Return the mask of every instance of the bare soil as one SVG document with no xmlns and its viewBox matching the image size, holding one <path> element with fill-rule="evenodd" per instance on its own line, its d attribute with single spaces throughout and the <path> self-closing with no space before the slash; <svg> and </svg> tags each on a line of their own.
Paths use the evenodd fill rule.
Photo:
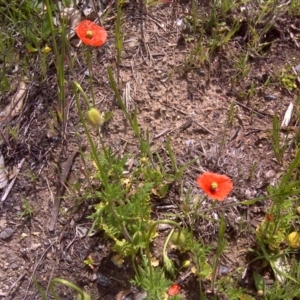
<svg viewBox="0 0 300 300">
<path fill-rule="evenodd" d="M 227 227 L 228 249 L 222 257 L 221 264 L 227 267 L 230 272 L 239 268 L 245 268 L 250 260 L 247 249 L 255 245 L 255 229 L 264 216 L 268 205 L 267 200 L 248 207 L 243 206 L 225 207 L 229 203 L 236 203 L 265 193 L 267 185 L 277 180 L 285 168 L 277 163 L 272 149 L 271 136 L 273 116 L 278 115 L 281 121 L 290 102 L 296 102 L 296 91 L 289 91 L 279 84 L 276 74 L 288 65 L 295 66 L 299 63 L 299 51 L 297 42 L 299 19 L 286 14 L 279 16 L 263 40 L 269 44 L 258 53 L 249 53 L 249 74 L 240 82 L 236 73 L 236 60 L 251 40 L 250 21 L 246 16 L 231 41 L 215 51 L 208 62 L 193 64 L 185 70 L 193 43 L 185 41 L 183 34 L 193 35 L 185 28 L 183 20 L 190 8 L 189 2 L 150 6 L 141 11 L 137 2 L 131 1 L 124 6 L 123 26 L 124 36 L 124 49 L 119 74 L 120 91 L 129 110 L 136 109 L 140 126 L 144 132 L 149 131 L 153 151 L 158 151 L 168 164 L 164 143 L 169 139 L 180 166 L 198 156 L 199 158 L 184 175 L 185 189 L 191 188 L 195 195 L 202 195 L 195 183 L 195 178 L 203 171 L 207 170 L 228 175 L 234 182 L 234 191 L 215 213 L 217 218 L 225 211 Z M 53 120 L 57 105 L 55 65 L 50 66 L 45 79 L 41 81 L 36 73 L 32 79 L 22 114 L 12 121 L 11 126 L 19 125 L 19 137 L 15 141 L 8 133 L 8 124 L 2 127 L 1 134 L 6 138 L 2 150 L 6 165 L 12 170 L 25 157 L 25 162 L 7 198 L 1 202 L 0 219 L 0 232 L 14 230 L 7 238 L 0 239 L 0 297 L 8 299 L 41 299 L 35 283 L 48 290 L 50 280 L 56 276 L 73 282 L 92 295 L 92 299 L 115 299 L 116 294 L 132 287 L 129 281 L 134 275 L 129 259 L 120 268 L 112 263 L 110 245 L 101 232 L 89 237 L 77 232 L 91 227 L 91 220 L 86 218 L 93 212 L 94 199 L 87 199 L 79 205 L 77 199 L 84 195 L 83 190 L 91 187 L 85 181 L 86 173 L 93 172 L 83 163 L 82 155 L 77 155 L 72 163 L 68 183 L 53 232 L 48 230 L 52 207 L 62 173 L 70 156 L 75 152 L 83 150 L 84 155 L 89 155 L 89 148 L 78 115 L 72 91 L 72 80 L 78 80 L 88 94 L 90 89 L 89 79 L 83 73 L 88 69 L 82 54 L 86 50 L 82 47 L 71 49 L 70 56 L 78 58 L 78 63 L 73 73 L 65 64 L 69 81 L 67 85 L 68 118 L 65 138 L 61 133 L 58 123 Z M 111 66 L 117 79 L 114 31 L 114 17 L 104 23 L 110 37 L 104 47 L 93 50 L 93 66 L 96 106 L 102 111 L 112 111 L 113 117 L 101 132 L 104 142 L 120 155 L 127 153 L 139 153 L 136 140 L 122 112 L 118 107 L 108 80 L 107 67 Z M 162 218 L 166 212 L 178 213 L 182 202 L 179 183 L 173 186 L 165 199 L 153 199 L 153 213 L 157 219 Z M 201 237 L 208 244 L 217 245 L 217 224 L 197 218 L 195 237 Z M 181 291 L 186 299 L 199 299 L 199 286 L 192 274 L 184 282 Z M 161 259 L 159 250 L 169 230 L 161 230 L 153 245 L 153 252 Z M 33 216 L 20 218 L 24 199 L 34 208 Z M 61 299 L 74 299 L 74 293 L 60 285 L 56 289 Z M 209 3 L 204 2 L 198 5 L 199 12 L 205 16 L 209 11 Z M 95 262 L 94 271 L 87 267 L 83 262 L 91 254 Z M 226 26 L 231 27 L 237 12 L 233 11 L 224 21 Z M 253 282 L 246 276 L 241 285 L 253 292 Z M 206 30 L 203 39 L 204 48 L 211 34 Z M 248 97 L 252 84 L 256 88 L 253 97 Z M 205 292 L 209 299 L 211 291 L 204 283 Z M 227 119 L 232 108 L 235 112 L 232 120 Z M 202 209 L 208 209 L 212 203 L 204 202 Z M 264 86 L 269 77 L 272 83 Z M 81 187 L 77 192 L 74 188 L 76 184 Z M 218 299 L 227 299 L 220 294 Z"/>
</svg>

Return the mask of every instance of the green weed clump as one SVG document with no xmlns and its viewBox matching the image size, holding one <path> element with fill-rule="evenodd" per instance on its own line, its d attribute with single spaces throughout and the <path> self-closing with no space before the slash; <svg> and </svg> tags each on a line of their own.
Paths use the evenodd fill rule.
<svg viewBox="0 0 300 300">
<path fill-rule="evenodd" d="M 3 95 L 14 90 L 15 86 L 15 76 L 20 77 L 30 74 L 30 72 L 33 61 L 38 55 L 40 58 L 45 57 L 45 48 L 47 45 L 47 41 L 51 33 L 47 15 L 43 11 L 43 5 L 37 1 L 29 0 L 23 1 L 11 1 L 8 3 L 4 1 L 0 1 L 1 30 L 0 35 L 0 62 L 1 66 L 0 70 L 0 93 Z M 41 63 L 42 59 L 37 60 Z"/>
<path fill-rule="evenodd" d="M 119 94 L 116 95 L 125 116 L 131 125 L 140 145 L 140 153 L 136 155 L 128 154 L 121 157 L 113 153 L 113 150 L 105 146 L 100 135 L 98 135 L 102 149 L 97 149 L 78 101 L 79 96 L 78 90 L 83 97 L 87 98 L 81 87 L 75 82 L 74 87 L 80 117 L 89 139 L 92 151 L 91 159 L 95 168 L 94 179 L 99 181 L 99 191 L 94 191 L 93 196 L 100 202 L 94 206 L 95 212 L 89 217 L 94 221 L 91 231 L 95 229 L 103 231 L 107 237 L 113 241 L 112 250 L 121 257 L 131 256 L 134 269 L 136 270 L 136 277 L 134 282 L 147 291 L 149 299 L 159 299 L 166 292 L 166 288 L 171 284 L 170 279 L 165 277 L 163 268 L 153 268 L 151 262 L 150 243 L 157 235 L 156 228 L 159 223 L 168 223 L 180 227 L 176 222 L 169 220 L 154 221 L 152 217 L 152 207 L 151 198 L 163 198 L 167 195 L 170 185 L 181 176 L 185 167 L 170 169 L 165 168 L 159 155 L 151 153 L 149 137 L 146 133 L 146 138 L 142 138 L 135 116 L 131 117 L 124 104 Z M 136 254 L 143 262 L 141 266 L 136 267 Z M 127 169 L 129 161 L 134 162 L 130 173 Z M 170 157 L 174 158 L 171 148 L 167 146 Z M 116 85 L 115 80 L 111 81 L 112 86 Z"/>
</svg>

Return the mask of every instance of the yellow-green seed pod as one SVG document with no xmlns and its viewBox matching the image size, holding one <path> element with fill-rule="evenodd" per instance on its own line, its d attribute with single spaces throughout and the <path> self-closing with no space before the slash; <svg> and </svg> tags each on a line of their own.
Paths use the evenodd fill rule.
<svg viewBox="0 0 300 300">
<path fill-rule="evenodd" d="M 93 127 L 98 128 L 102 126 L 104 122 L 104 118 L 99 111 L 95 108 L 91 108 L 87 113 L 87 119 L 88 121 Z"/>
<path fill-rule="evenodd" d="M 295 248 L 299 248 L 300 244 L 300 235 L 299 233 L 294 231 L 295 232 L 290 233 L 287 237 L 286 239 L 287 243 L 290 246 L 288 247 Z"/>
<path fill-rule="evenodd" d="M 191 261 L 189 260 L 185 260 L 182 262 L 182 266 L 180 267 L 184 268 L 188 268 L 191 264 Z"/>
<path fill-rule="evenodd" d="M 171 241 L 175 246 L 184 247 L 186 242 L 186 240 L 184 234 L 181 232 L 174 232 L 171 237 Z"/>
<path fill-rule="evenodd" d="M 146 157 L 141 157 L 140 160 L 141 165 L 142 164 L 146 164 L 148 162 L 148 158 Z"/>
<path fill-rule="evenodd" d="M 47 44 L 42 50 L 43 53 L 47 54 L 51 52 L 52 50 Z"/>
</svg>

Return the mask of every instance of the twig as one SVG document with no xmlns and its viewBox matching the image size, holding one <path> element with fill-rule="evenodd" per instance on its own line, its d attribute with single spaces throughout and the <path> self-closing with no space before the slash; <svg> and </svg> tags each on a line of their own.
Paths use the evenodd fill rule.
<svg viewBox="0 0 300 300">
<path fill-rule="evenodd" d="M 213 135 L 214 135 L 214 133 L 205 127 L 206 126 L 200 124 L 199 122 L 194 120 L 193 118 L 192 120 L 193 122 L 207 132 Z M 189 115 L 189 114 L 181 110 L 174 106 L 172 106 L 173 109 L 181 113 L 186 116 Z"/>
<path fill-rule="evenodd" d="M 101 16 L 98 10 L 97 11 L 97 7 L 95 1 L 96 0 L 92 0 L 91 2 L 93 7 L 94 12 L 96 13 L 98 17 L 97 17 L 99 22 L 102 27 L 103 27 L 102 21 L 101 20 Z"/>
<path fill-rule="evenodd" d="M 45 255 L 49 250 L 55 243 L 56 242 L 54 242 L 50 244 L 46 250 L 45 250 L 36 264 L 30 278 L 29 285 L 28 283 L 27 289 L 25 295 L 23 299 L 26 299 L 29 288 L 32 282 L 33 278 L 38 266 L 42 260 Z"/>
<path fill-rule="evenodd" d="M 48 227 L 49 231 L 54 231 L 54 228 L 59 209 L 61 199 L 65 191 L 65 182 L 68 176 L 70 170 L 73 163 L 73 161 L 78 153 L 78 151 L 76 151 L 70 155 L 66 163 L 62 174 L 58 183 L 58 185 L 56 195 L 52 209 L 51 214 L 50 222 Z"/>
<path fill-rule="evenodd" d="M 123 97 L 125 100 L 125 105 L 127 110 L 130 111 L 132 108 L 132 103 L 133 101 L 131 97 L 130 84 L 131 83 L 127 82 L 126 85 L 125 89 L 123 93 Z"/>
<path fill-rule="evenodd" d="M 28 87 L 26 83 L 22 79 L 19 83 L 18 89 L 15 95 L 12 99 L 12 100 L 4 109 L 0 114 L 0 122 L 4 122 L 5 120 L 9 120 L 14 117 L 20 114 L 21 111 L 23 107 L 23 105 L 27 95 Z"/>
<path fill-rule="evenodd" d="M 214 133 L 208 129 L 203 125 L 202 125 L 198 122 L 194 120 L 193 121 L 193 122 L 207 132 L 213 135 L 214 135 Z"/>
<path fill-rule="evenodd" d="M 46 182 L 48 187 L 52 202 L 52 204 L 53 204 L 55 200 L 54 201 L 54 197 L 50 187 L 48 179 L 45 177 Z"/>
<path fill-rule="evenodd" d="M 48 294 L 49 288 L 51 283 L 51 279 L 52 280 L 55 268 L 54 266 L 51 271 L 47 286 L 46 290 L 46 294 Z"/>
<path fill-rule="evenodd" d="M 146 13 L 146 16 L 155 23 L 164 31 L 166 32 L 167 31 L 165 27 L 165 25 L 164 27 L 161 23 L 160 24 L 158 20 L 153 17 L 148 14 L 150 13 Z"/>
<path fill-rule="evenodd" d="M 5 201 L 13 186 L 16 179 L 25 160 L 25 158 L 23 158 L 20 162 L 17 167 L 17 170 L 15 176 L 8 186 L 4 194 L 1 198 L 1 202 L 4 202 Z"/>
<path fill-rule="evenodd" d="M 2 189 L 6 187 L 8 183 L 7 169 L 6 169 L 3 155 L 1 149 L 0 152 L 0 189 Z"/>
<path fill-rule="evenodd" d="M 167 133 L 168 133 L 172 130 L 168 128 L 169 129 L 165 129 L 153 137 L 153 139 L 156 139 Z"/>
<path fill-rule="evenodd" d="M 17 284 L 19 282 L 25 277 L 26 273 L 26 272 L 22 274 L 21 274 L 18 278 L 11 286 L 8 291 L 6 295 L 6 298 L 4 299 L 8 299 L 8 297 L 10 293 Z"/>
<path fill-rule="evenodd" d="M 181 130 L 185 130 L 186 129 L 192 125 L 193 120 L 189 118 L 187 121 L 180 125 L 172 129 L 168 128 L 170 129 L 165 129 L 161 132 L 156 135 L 155 135 L 153 139 L 156 139 L 160 137 L 165 134 L 169 134 L 179 129 Z"/>
<path fill-rule="evenodd" d="M 189 276 L 193 274 L 193 273 L 194 272 L 190 271 L 188 272 L 184 275 L 183 275 L 175 282 L 178 282 L 178 284 L 183 284 L 183 283 Z"/>
<path fill-rule="evenodd" d="M 237 101 L 234 101 L 234 103 L 244 108 L 257 114 L 261 116 L 262 117 L 268 116 L 273 117 L 272 115 L 264 112 L 260 112 L 256 110 L 244 105 Z"/>
<path fill-rule="evenodd" d="M 180 128 L 182 125 L 178 126 L 173 129 L 169 129 L 171 128 L 168 129 L 165 129 L 161 132 L 154 136 L 153 139 L 156 139 L 164 135 L 165 134 L 169 134 Z"/>
</svg>

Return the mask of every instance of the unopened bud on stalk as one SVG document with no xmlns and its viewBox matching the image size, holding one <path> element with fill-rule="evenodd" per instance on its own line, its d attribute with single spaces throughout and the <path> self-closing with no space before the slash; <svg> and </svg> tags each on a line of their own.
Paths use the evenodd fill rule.
<svg viewBox="0 0 300 300">
<path fill-rule="evenodd" d="M 264 291 L 262 290 L 258 290 L 257 293 L 258 296 L 263 296 L 264 295 Z"/>
<path fill-rule="evenodd" d="M 46 54 L 50 53 L 52 50 L 47 44 L 42 50 L 43 53 Z"/>
<path fill-rule="evenodd" d="M 87 119 L 90 124 L 94 127 L 96 128 L 100 128 L 103 124 L 105 120 L 104 119 L 104 118 L 99 111 L 95 108 L 91 108 L 87 113 Z"/>
<path fill-rule="evenodd" d="M 180 246 L 178 247 L 184 248 L 186 245 L 186 240 L 184 235 L 183 232 L 174 232 L 171 237 L 171 242 L 176 246 Z"/>
<path fill-rule="evenodd" d="M 299 248 L 300 244 L 300 235 L 299 233 L 294 231 L 295 232 L 290 233 L 287 237 L 286 239 L 287 243 L 290 246 L 288 247 L 295 248 Z"/>
</svg>

